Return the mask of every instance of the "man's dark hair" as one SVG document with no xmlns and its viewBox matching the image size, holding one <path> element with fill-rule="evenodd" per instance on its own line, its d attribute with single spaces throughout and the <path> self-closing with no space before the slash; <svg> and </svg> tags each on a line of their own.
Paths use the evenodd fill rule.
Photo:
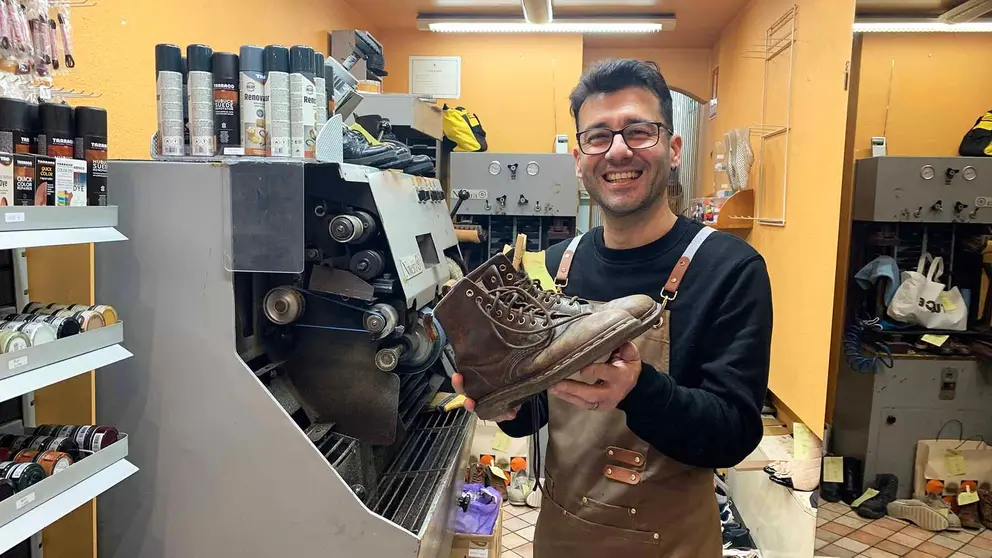
<svg viewBox="0 0 992 558">
<path fill-rule="evenodd" d="M 580 79 L 579 83 L 570 95 L 571 112 L 578 128 L 578 114 L 581 107 L 590 96 L 603 93 L 611 93 L 632 87 L 640 87 L 651 91 L 658 97 L 663 118 L 669 126 L 673 126 L 673 107 L 671 93 L 663 76 L 654 62 L 648 62 L 631 59 L 612 59 L 599 62 L 587 70 Z"/>
</svg>

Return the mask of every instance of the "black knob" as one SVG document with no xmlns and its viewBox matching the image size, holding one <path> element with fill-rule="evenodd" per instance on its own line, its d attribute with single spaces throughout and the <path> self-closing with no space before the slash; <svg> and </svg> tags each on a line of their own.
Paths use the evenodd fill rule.
<svg viewBox="0 0 992 558">
<path fill-rule="evenodd" d="M 529 200 L 522 194 L 521 194 L 518 200 L 518 204 L 523 205 L 529 204 Z"/>
<path fill-rule="evenodd" d="M 497 199 L 497 202 L 502 205 L 505 205 L 507 196 L 505 194 L 501 196 L 500 195 Z"/>
<path fill-rule="evenodd" d="M 934 211 L 938 212 L 943 211 L 942 202 L 941 200 L 937 200 L 931 207 L 931 210 Z"/>
<path fill-rule="evenodd" d="M 959 213 L 966 209 L 969 206 L 959 201 L 958 200 L 955 204 L 954 208 L 955 212 Z"/>
<path fill-rule="evenodd" d="M 955 175 L 959 173 L 961 169 L 947 168 L 945 172 L 945 178 L 949 181 L 953 179 Z"/>
<path fill-rule="evenodd" d="M 891 425 L 896 423 L 896 417 L 892 416 L 893 415 L 888 415 L 886 418 L 886 423 L 887 425 Z"/>
<path fill-rule="evenodd" d="M 457 195 L 458 199 L 464 200 L 468 200 L 469 199 L 471 195 L 469 191 L 465 189 L 462 189 L 458 191 Z"/>
</svg>

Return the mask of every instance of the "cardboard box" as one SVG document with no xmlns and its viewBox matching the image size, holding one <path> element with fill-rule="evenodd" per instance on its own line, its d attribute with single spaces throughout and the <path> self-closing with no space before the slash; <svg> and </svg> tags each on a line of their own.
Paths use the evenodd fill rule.
<svg viewBox="0 0 992 558">
<path fill-rule="evenodd" d="M 15 206 L 33 205 L 34 199 L 35 164 L 33 155 L 16 153 L 14 154 L 0 153 L 0 206 Z"/>
<path fill-rule="evenodd" d="M 499 558 L 501 551 L 501 536 L 503 512 L 501 507 L 496 521 L 493 535 L 485 536 L 479 535 L 455 534 L 452 543 L 450 558 Z"/>
</svg>

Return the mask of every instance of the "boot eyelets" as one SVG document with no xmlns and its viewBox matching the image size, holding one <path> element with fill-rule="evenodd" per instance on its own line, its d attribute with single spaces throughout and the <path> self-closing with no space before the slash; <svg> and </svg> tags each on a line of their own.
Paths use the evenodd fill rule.
<svg viewBox="0 0 992 558">
<path fill-rule="evenodd" d="M 476 300 L 476 303 L 480 304 L 484 301 L 483 300 L 481 296 L 480 297 L 476 297 L 475 302 Z"/>
<path fill-rule="evenodd" d="M 500 271 L 506 271 L 506 267 L 505 264 L 501 264 L 499 267 Z"/>
<path fill-rule="evenodd" d="M 502 317 L 503 313 L 502 310 L 497 310 L 496 315 L 498 317 Z"/>
<path fill-rule="evenodd" d="M 526 323 L 526 318 L 523 317 L 522 316 L 518 322 L 519 325 L 525 325 Z"/>
<path fill-rule="evenodd" d="M 515 319 L 516 319 L 514 314 L 510 313 L 509 315 L 508 313 L 508 320 L 511 322 L 515 321 Z"/>
<path fill-rule="evenodd" d="M 514 277 L 510 274 L 507 274 L 506 277 L 508 280 L 512 280 L 513 278 Z"/>
<path fill-rule="evenodd" d="M 485 306 L 485 310 L 487 311 L 491 311 L 493 308 L 494 307 L 490 304 L 488 304 Z"/>
<path fill-rule="evenodd" d="M 474 291 L 472 289 L 468 289 L 466 292 L 466 296 L 471 297 L 474 295 Z"/>
</svg>

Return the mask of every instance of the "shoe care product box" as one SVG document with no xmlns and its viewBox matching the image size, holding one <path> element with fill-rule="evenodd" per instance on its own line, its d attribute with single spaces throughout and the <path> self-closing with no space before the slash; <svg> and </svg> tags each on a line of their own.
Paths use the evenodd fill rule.
<svg viewBox="0 0 992 558">
<path fill-rule="evenodd" d="M 56 158 L 36 156 L 36 182 L 38 190 L 44 188 L 45 200 L 42 204 L 40 191 L 35 205 L 64 206 L 87 206 L 87 165 L 85 160 L 64 158 Z"/>
<path fill-rule="evenodd" d="M 18 206 L 33 205 L 34 201 L 35 167 L 35 159 L 33 155 L 16 153 L 14 154 L 0 153 L 0 206 Z"/>
<path fill-rule="evenodd" d="M 451 550 L 450 558 L 499 558 L 501 553 L 501 539 L 503 512 L 501 507 L 491 536 L 454 533 Z"/>
</svg>

